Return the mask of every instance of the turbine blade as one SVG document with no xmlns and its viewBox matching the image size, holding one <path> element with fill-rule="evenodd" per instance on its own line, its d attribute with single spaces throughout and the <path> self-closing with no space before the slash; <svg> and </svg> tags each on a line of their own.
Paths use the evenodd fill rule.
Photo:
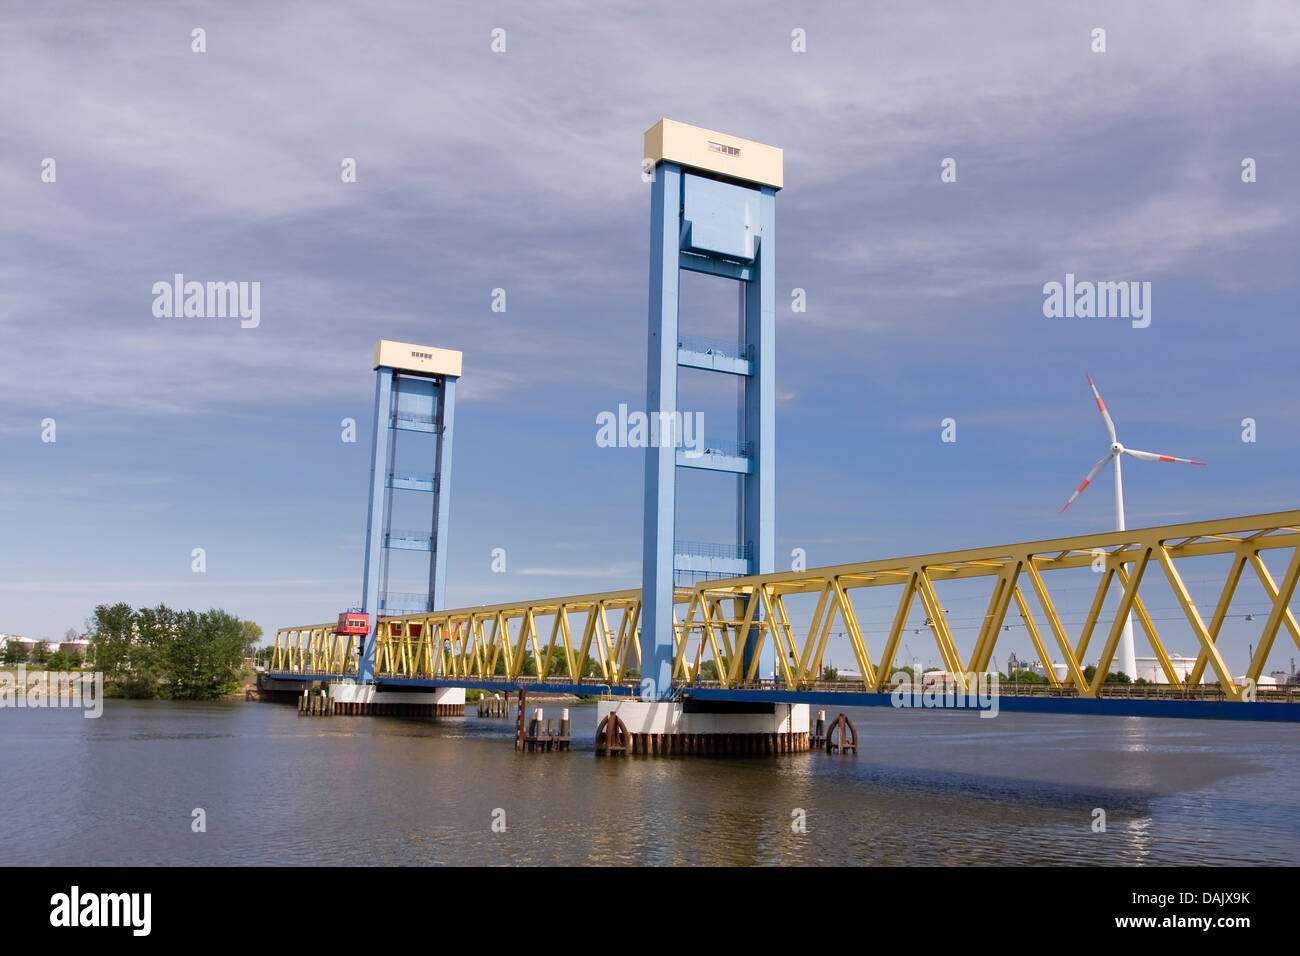
<svg viewBox="0 0 1300 956">
<path fill-rule="evenodd" d="M 1108 454 L 1094 466 L 1087 476 L 1072 495 L 1060 511 L 1063 513 L 1070 505 L 1084 490 L 1111 459 L 1114 454 Z"/>
<path fill-rule="evenodd" d="M 1205 462 L 1165 455 L 1125 448 L 1125 453 L 1132 455 L 1140 460 L 1149 461 L 1176 462 L 1198 465 L 1205 465 Z"/>
<path fill-rule="evenodd" d="M 1091 376 L 1088 373 L 1087 378 L 1088 382 L 1094 394 L 1098 408 L 1105 422 L 1111 442 L 1117 441 L 1115 426 Z"/>
</svg>

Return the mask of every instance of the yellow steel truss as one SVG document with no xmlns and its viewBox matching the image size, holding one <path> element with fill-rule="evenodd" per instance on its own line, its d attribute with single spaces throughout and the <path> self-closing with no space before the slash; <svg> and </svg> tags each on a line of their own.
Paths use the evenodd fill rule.
<svg viewBox="0 0 1300 956">
<path fill-rule="evenodd" d="M 270 667 L 271 671 L 336 674 L 356 673 L 356 645 L 353 637 L 335 634 L 336 625 L 331 623 L 285 628 L 278 630 Z"/>
<path fill-rule="evenodd" d="M 758 654 L 744 674 L 741 650 L 752 636 L 760 649 L 771 639 L 781 681 L 790 688 L 807 688 L 822 674 L 824 652 L 837 619 L 847 637 L 868 690 L 886 691 L 909 616 L 918 600 L 945 668 L 961 684 L 966 672 L 987 670 L 1009 611 L 1014 605 L 1042 662 L 1061 658 L 1067 670 L 1063 681 L 1047 666 L 1048 681 L 1086 697 L 1097 697 L 1113 661 L 1127 615 L 1134 616 L 1171 686 L 1198 685 L 1208 666 L 1227 697 L 1240 700 L 1244 689 L 1234 680 L 1215 644 L 1245 568 L 1252 568 L 1270 604 L 1245 678 L 1257 682 L 1282 625 L 1300 648 L 1300 626 L 1289 607 L 1300 572 L 1300 510 L 1132 530 L 706 582 L 676 592 L 673 677 L 680 682 L 695 679 L 710 658 L 724 687 L 758 680 Z M 521 677 L 529 651 L 538 678 L 575 683 L 584 678 L 616 684 L 640 666 L 638 589 L 384 618 L 379 621 L 376 671 L 380 676 Z M 355 672 L 355 654 L 348 638 L 334 636 L 332 625 L 282 629 L 277 635 L 273 669 L 342 673 Z M 963 662 L 934 585 L 945 581 L 983 578 L 992 583 L 988 604 L 969 657 Z M 1178 674 L 1138 590 L 1164 580 L 1200 648 L 1186 683 Z M 1090 607 L 1078 637 L 1072 643 L 1044 581 L 1046 572 L 1092 567 L 1099 572 Z M 1195 604 L 1177 567 L 1180 561 L 1214 555 L 1231 555 L 1231 566 L 1208 625 Z M 853 591 L 895 587 L 899 602 L 874 663 L 851 600 Z M 785 600 L 799 594 L 816 595 L 816 606 L 803 639 L 791 623 Z M 1291 549 L 1288 567 L 1278 583 L 1269 572 L 1260 554 Z M 1050 642 L 1044 638 L 1021 584 L 1030 588 L 1045 620 Z M 1099 633 L 1096 672 L 1086 681 L 1084 662 Z M 1102 613 L 1108 599 L 1116 604 L 1108 616 Z"/>
</svg>

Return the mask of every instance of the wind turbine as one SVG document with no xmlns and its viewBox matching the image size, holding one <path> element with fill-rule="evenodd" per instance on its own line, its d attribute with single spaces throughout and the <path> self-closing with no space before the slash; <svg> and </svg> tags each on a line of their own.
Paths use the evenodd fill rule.
<svg viewBox="0 0 1300 956">
<path fill-rule="evenodd" d="M 1144 461 L 1172 462 L 1203 466 L 1205 462 L 1125 448 L 1117 439 L 1115 426 L 1091 376 L 1086 377 L 1095 397 L 1098 408 L 1104 420 L 1111 442 L 1108 454 L 1096 464 L 1062 508 L 1062 514 L 1109 462 L 1113 460 L 1115 483 L 1115 510 L 1116 530 L 1121 531 L 1126 529 L 1121 467 L 1121 456 L 1127 454 Z M 1119 647 L 1120 669 L 1132 679 L 1136 679 L 1136 664 L 1131 613 L 1126 619 Z"/>
</svg>

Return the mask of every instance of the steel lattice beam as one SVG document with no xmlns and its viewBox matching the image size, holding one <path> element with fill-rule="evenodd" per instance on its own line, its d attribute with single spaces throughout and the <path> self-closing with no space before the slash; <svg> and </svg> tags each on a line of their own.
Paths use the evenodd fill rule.
<svg viewBox="0 0 1300 956">
<path fill-rule="evenodd" d="M 833 622 L 841 620 L 868 690 L 885 691 L 912 605 L 921 600 L 939 656 L 953 675 L 987 669 L 1011 606 L 1015 606 L 1042 661 L 1052 657 L 1020 583 L 1027 579 L 1046 621 L 1055 652 L 1067 665 L 1064 682 L 1049 673 L 1051 684 L 1071 688 L 1081 697 L 1099 696 L 1128 613 L 1134 613 L 1171 687 L 1196 686 L 1209 666 L 1225 696 L 1238 701 L 1246 690 L 1235 681 L 1215 644 L 1246 565 L 1252 567 L 1270 604 L 1245 678 L 1257 682 L 1283 625 L 1300 649 L 1300 625 L 1290 607 L 1300 574 L 1300 510 L 1116 532 L 706 582 L 674 591 L 673 680 L 680 685 L 697 679 L 707 660 L 713 660 L 722 688 L 738 688 L 758 678 L 755 655 L 745 673 L 740 649 L 774 642 L 781 681 L 787 689 L 807 689 L 817 680 Z M 518 679 L 530 652 L 540 679 L 621 683 L 640 668 L 641 591 L 627 590 L 389 617 L 379 620 L 376 670 L 380 677 L 489 679 L 500 668 L 505 678 Z M 283 628 L 277 633 L 272 671 L 306 674 L 355 675 L 356 651 L 352 639 L 334 634 L 333 624 Z M 935 583 L 980 577 L 990 580 L 989 602 L 968 660 L 963 661 L 945 619 Z M 1200 646 L 1196 664 L 1185 683 L 1174 670 L 1163 638 L 1139 594 L 1140 587 L 1157 588 L 1164 581 Z M 1094 565 L 1099 572 L 1089 612 L 1073 644 L 1048 589 L 1052 572 Z M 899 589 L 899 602 L 875 665 L 851 601 L 853 591 L 882 587 Z M 1177 565 L 1181 560 L 1216 555 L 1233 557 L 1208 625 L 1193 601 Z M 791 623 L 783 598 L 793 594 L 815 594 L 818 600 L 806 632 L 799 633 Z M 1093 680 L 1084 680 L 1084 659 L 1099 627 L 1104 635 Z M 1275 581 L 1260 555 L 1277 551 L 1290 560 L 1280 581 Z M 1108 598 L 1118 605 L 1103 615 Z"/>
</svg>

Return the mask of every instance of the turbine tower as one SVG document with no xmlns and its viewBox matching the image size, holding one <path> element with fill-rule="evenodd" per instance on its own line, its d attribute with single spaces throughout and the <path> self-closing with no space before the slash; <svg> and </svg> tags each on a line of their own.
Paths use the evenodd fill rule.
<svg viewBox="0 0 1300 956">
<path fill-rule="evenodd" d="M 1116 530 L 1121 531 L 1126 529 L 1121 466 L 1121 456 L 1127 454 L 1144 461 L 1176 462 L 1197 465 L 1206 464 L 1199 461 L 1126 448 L 1118 441 L 1114 424 L 1091 376 L 1086 377 L 1095 397 L 1098 408 L 1104 420 L 1111 442 L 1108 454 L 1096 464 L 1062 508 L 1062 514 L 1109 462 L 1113 460 L 1115 481 L 1115 512 Z M 1118 651 L 1122 671 L 1132 679 L 1136 679 L 1136 662 L 1131 613 L 1126 619 Z"/>
</svg>

